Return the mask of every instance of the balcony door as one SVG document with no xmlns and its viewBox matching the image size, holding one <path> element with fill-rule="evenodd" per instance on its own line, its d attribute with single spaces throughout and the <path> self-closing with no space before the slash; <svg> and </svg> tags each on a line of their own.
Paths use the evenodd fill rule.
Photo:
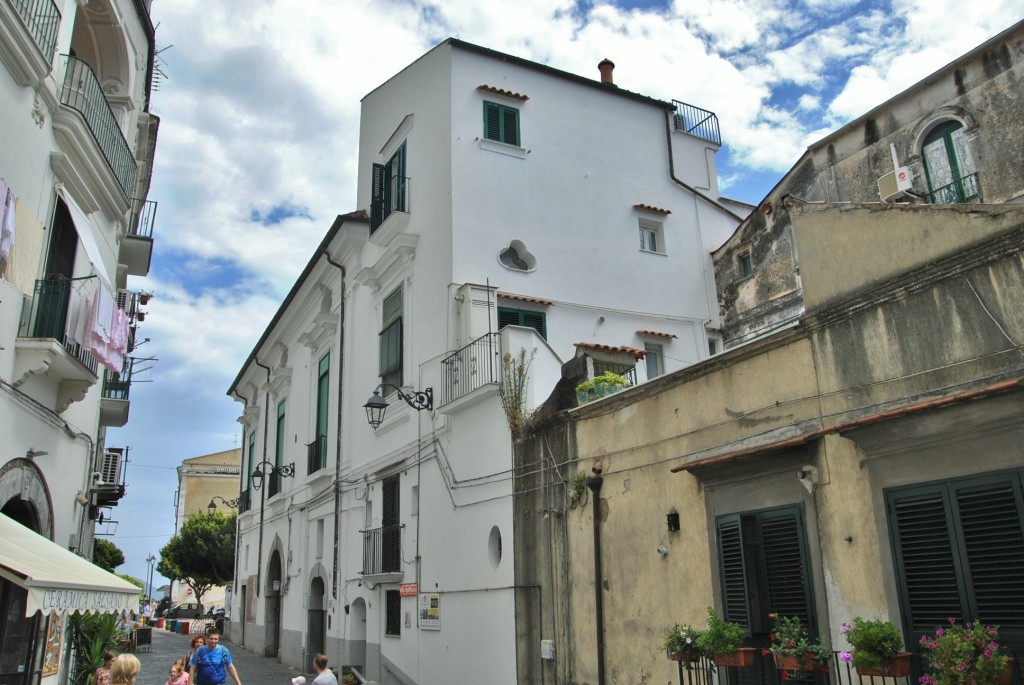
<svg viewBox="0 0 1024 685">
<path fill-rule="evenodd" d="M 400 483 L 398 474 L 384 479 L 382 484 L 383 496 L 382 525 L 382 572 L 396 572 L 401 571 L 400 526 L 400 500 L 399 491 Z"/>
<path fill-rule="evenodd" d="M 931 131 L 925 139 L 922 151 L 929 188 L 931 203 L 953 203 L 980 202 L 980 190 L 977 179 L 976 170 L 962 124 L 951 121 L 941 124 Z"/>
</svg>

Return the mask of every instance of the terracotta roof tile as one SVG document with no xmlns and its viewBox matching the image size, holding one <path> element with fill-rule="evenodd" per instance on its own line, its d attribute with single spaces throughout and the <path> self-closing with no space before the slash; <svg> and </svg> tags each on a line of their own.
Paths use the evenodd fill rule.
<svg viewBox="0 0 1024 685">
<path fill-rule="evenodd" d="M 629 346 L 614 346 L 605 344 L 589 342 L 579 342 L 574 345 L 579 348 L 597 349 L 614 352 L 623 352 L 631 354 L 637 360 L 643 359 L 646 355 L 646 351 Z"/>
<path fill-rule="evenodd" d="M 651 330 L 646 329 L 642 329 L 635 332 L 639 335 L 654 336 L 674 339 L 678 337 L 677 335 L 670 333 Z"/>
<path fill-rule="evenodd" d="M 653 212 L 662 214 L 667 215 L 672 213 L 670 210 L 643 203 L 638 203 L 633 205 L 634 208 L 639 209 L 647 210 Z"/>
<path fill-rule="evenodd" d="M 499 88 L 485 84 L 480 84 L 477 89 L 525 102 L 530 98 L 527 95 Z"/>
<path fill-rule="evenodd" d="M 497 295 L 499 298 L 547 306 L 551 306 L 553 302 L 545 299 L 528 296 L 512 294 L 508 293 L 498 292 Z"/>
</svg>

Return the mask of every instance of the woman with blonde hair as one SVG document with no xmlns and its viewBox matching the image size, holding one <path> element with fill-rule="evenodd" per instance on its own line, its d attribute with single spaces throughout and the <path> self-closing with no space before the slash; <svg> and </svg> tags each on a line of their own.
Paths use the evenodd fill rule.
<svg viewBox="0 0 1024 685">
<path fill-rule="evenodd" d="M 111 685 L 134 685 L 134 682 L 141 668 L 140 661 L 132 654 L 124 653 L 117 656 L 110 670 L 111 675 L 110 680 Z"/>
</svg>

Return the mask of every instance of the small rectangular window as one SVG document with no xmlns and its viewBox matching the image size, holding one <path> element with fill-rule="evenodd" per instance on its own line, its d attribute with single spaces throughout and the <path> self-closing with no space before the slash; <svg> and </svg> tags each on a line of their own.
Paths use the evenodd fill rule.
<svg viewBox="0 0 1024 685">
<path fill-rule="evenodd" d="M 386 625 L 385 634 L 388 636 L 394 636 L 396 637 L 401 635 L 401 598 L 399 590 L 387 590 L 385 594 L 386 598 Z"/>
<path fill-rule="evenodd" d="M 371 235 L 387 218 L 394 211 L 407 212 L 406 145 L 404 141 L 385 164 L 372 164 L 372 188 L 370 229 Z"/>
<path fill-rule="evenodd" d="M 649 343 L 645 345 L 645 360 L 648 380 L 664 374 L 663 357 L 663 349 L 661 345 Z"/>
<path fill-rule="evenodd" d="M 516 146 L 520 146 L 519 111 L 515 108 L 484 100 L 483 106 L 484 126 L 484 138 Z"/>
<path fill-rule="evenodd" d="M 663 223 L 643 219 L 639 219 L 639 225 L 640 247 L 641 251 L 664 254 L 665 250 L 663 230 Z"/>
<path fill-rule="evenodd" d="M 740 278 L 746 278 L 752 275 L 752 263 L 750 251 L 741 252 L 737 257 L 737 269 Z"/>
</svg>

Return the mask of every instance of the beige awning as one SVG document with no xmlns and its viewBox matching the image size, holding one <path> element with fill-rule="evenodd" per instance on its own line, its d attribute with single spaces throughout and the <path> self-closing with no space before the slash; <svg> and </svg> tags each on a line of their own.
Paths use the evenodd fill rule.
<svg viewBox="0 0 1024 685">
<path fill-rule="evenodd" d="M 28 594 L 25 616 L 31 616 L 38 611 L 63 613 L 69 612 L 119 613 L 123 610 L 137 610 L 141 589 L 50 541 L 4 515 L 0 515 L 0 576 L 26 589 Z"/>
</svg>

